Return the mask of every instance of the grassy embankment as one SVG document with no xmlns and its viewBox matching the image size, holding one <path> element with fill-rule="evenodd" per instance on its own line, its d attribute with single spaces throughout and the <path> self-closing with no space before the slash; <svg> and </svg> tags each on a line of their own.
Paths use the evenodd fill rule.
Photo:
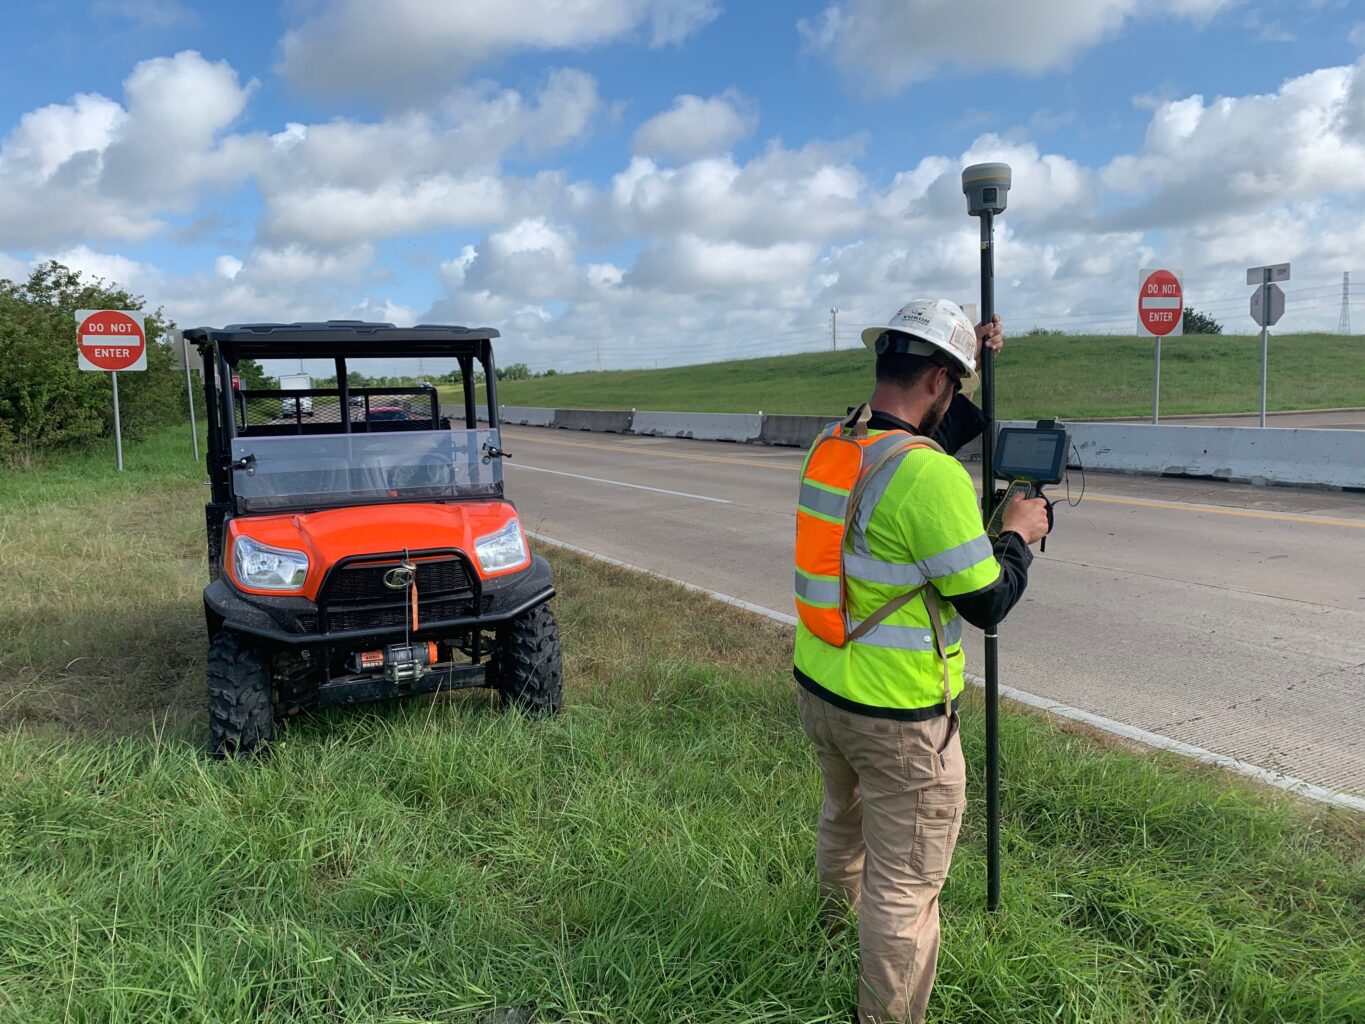
<svg viewBox="0 0 1365 1024">
<path fill-rule="evenodd" d="M 0 479 L 0 1021 L 311 1021 L 844 1022 L 853 996 L 853 935 L 826 938 L 817 921 L 812 860 L 819 777 L 792 710 L 786 630 L 660 582 L 568 557 L 556 557 L 568 682 L 565 714 L 537 724 L 496 713 L 482 693 L 352 710 L 292 722 L 268 763 L 219 765 L 204 758 L 200 704 L 203 628 L 195 600 L 203 579 L 199 476 L 177 431 L 130 448 L 122 478 L 107 452 Z M 982 781 L 973 777 L 967 824 L 944 899 L 946 945 L 932 1012 L 936 1020 L 1010 1022 L 1351 1022 L 1365 1019 L 1365 827 L 1359 819 L 1304 806 L 1207 768 L 1098 744 L 1019 713 L 1004 716 L 1006 909 L 994 919 L 983 912 Z M 964 739 L 971 765 L 983 763 L 979 707 L 969 709 Z M 489 1013 L 492 1007 L 535 1007 L 535 1014 Z"/>
<path fill-rule="evenodd" d="M 654 370 L 587 372 L 499 384 L 499 401 L 508 405 L 672 411 L 837 414 L 866 394 L 871 376 L 871 356 L 860 346 L 846 351 L 740 360 Z M 1117 337 L 1020 338 L 1010 338 L 997 366 L 997 412 L 1003 418 L 1146 416 L 1151 412 L 1153 345 L 1151 340 Z M 1251 412 L 1259 409 L 1260 337 L 1193 336 L 1163 341 L 1161 406 L 1163 414 Z M 1271 336 L 1268 407 L 1273 410 L 1365 406 L 1365 338 L 1328 335 Z"/>
</svg>

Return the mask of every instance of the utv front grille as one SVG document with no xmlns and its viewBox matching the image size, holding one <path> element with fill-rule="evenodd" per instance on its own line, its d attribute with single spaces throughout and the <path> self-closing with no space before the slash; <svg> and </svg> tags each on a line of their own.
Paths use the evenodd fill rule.
<svg viewBox="0 0 1365 1024">
<path fill-rule="evenodd" d="M 402 628 L 407 620 L 409 608 L 375 608 L 333 609 L 329 611 L 327 619 L 329 631 L 334 632 L 374 629 Z M 473 601 L 443 600 L 430 602 L 420 601 L 420 620 L 430 622 L 453 619 L 472 613 Z"/>
<path fill-rule="evenodd" d="M 326 599 L 330 602 L 356 600 L 381 600 L 394 598 L 395 592 L 384 585 L 384 577 L 397 563 L 387 562 L 382 564 L 356 563 L 335 571 L 328 583 Z M 463 562 L 457 558 L 415 562 L 419 597 L 472 590 L 469 575 Z"/>
<path fill-rule="evenodd" d="M 385 579 L 404 559 L 399 555 L 364 556 L 343 560 L 329 572 L 319 595 L 319 616 L 323 631 L 327 633 L 399 629 L 409 622 L 411 614 L 410 591 L 406 589 L 395 590 L 385 585 Z M 447 550 L 432 552 L 413 552 L 409 557 L 416 568 L 419 627 L 472 614 L 478 606 L 479 590 L 478 581 L 465 557 L 459 552 Z"/>
</svg>

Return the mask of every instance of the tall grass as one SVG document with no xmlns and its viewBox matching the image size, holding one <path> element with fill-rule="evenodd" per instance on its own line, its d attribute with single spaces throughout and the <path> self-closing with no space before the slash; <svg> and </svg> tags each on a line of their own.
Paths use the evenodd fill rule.
<svg viewBox="0 0 1365 1024">
<path fill-rule="evenodd" d="M 659 369 L 576 373 L 498 384 L 498 400 L 508 405 L 713 412 L 755 412 L 836 415 L 865 396 L 871 385 L 872 357 L 857 343 L 847 351 L 747 359 Z M 1151 338 L 1070 336 L 1048 338 L 1010 337 L 997 364 L 997 412 L 1004 418 L 1150 416 L 1154 344 Z M 1164 414 L 1249 412 L 1259 409 L 1260 357 L 1259 336 L 1190 336 L 1162 342 L 1162 410 Z M 1312 409 L 1365 405 L 1365 338 L 1330 335 L 1286 335 L 1269 339 L 1268 407 L 1272 409 Z"/>
<path fill-rule="evenodd" d="M 545 723 L 502 714 L 480 693 L 345 710 L 292 721 L 268 762 L 215 764 L 204 756 L 198 692 L 204 638 L 194 598 L 202 576 L 196 473 L 177 468 L 127 490 L 160 511 L 104 520 L 114 474 L 60 469 L 22 494 L 0 484 L 0 528 L 37 538 L 49 516 L 94 520 L 100 546 L 44 547 L 49 577 L 82 579 L 103 598 L 84 599 L 79 585 L 3 593 L 0 674 L 29 673 L 26 691 L 0 717 L 0 1021 L 41 1021 L 844 1022 L 854 999 L 854 936 L 821 930 L 812 864 L 819 775 L 793 710 L 787 630 L 657 581 L 564 555 L 555 557 L 568 686 L 564 715 Z M 1208 769 L 1099 743 L 1025 714 L 1003 716 L 1005 910 L 986 915 L 980 777 L 972 778 L 967 823 L 944 896 L 945 948 L 931 1015 L 939 1020 L 1009 1022 L 1353 1022 L 1365 1019 L 1365 824 Z M 93 661 L 101 684 L 83 692 L 64 663 L 74 651 Z M 970 765 L 983 764 L 979 707 L 969 707 L 964 738 Z"/>
</svg>

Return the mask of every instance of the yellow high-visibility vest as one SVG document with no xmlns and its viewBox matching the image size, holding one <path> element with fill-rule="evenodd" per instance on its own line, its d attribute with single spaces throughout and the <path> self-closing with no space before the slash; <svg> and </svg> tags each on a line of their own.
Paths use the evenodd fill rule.
<svg viewBox="0 0 1365 1024">
<path fill-rule="evenodd" d="M 840 531 L 805 530 L 795 578 L 798 612 L 794 665 L 797 682 L 817 695 L 851 711 L 915 721 L 941 714 L 963 688 L 961 620 L 948 598 L 974 593 L 993 585 L 1002 571 L 983 528 L 975 487 L 962 464 L 935 446 L 917 445 L 903 449 L 859 483 L 860 498 L 842 533 L 842 549 L 831 563 L 831 553 L 810 550 L 821 536 L 836 536 Z M 803 465 L 798 517 L 837 517 L 848 509 L 834 507 L 839 489 L 810 474 L 818 448 L 836 431 L 852 427 L 853 417 L 819 437 Z M 819 609 L 842 608 L 850 628 L 841 645 L 820 638 L 804 620 L 820 628 Z M 839 565 L 839 575 L 810 573 L 808 565 Z M 866 439 L 895 435 L 910 439 L 903 431 L 865 431 Z M 913 593 L 914 597 L 881 618 L 887 606 Z M 858 627 L 869 620 L 876 623 L 862 632 Z"/>
</svg>

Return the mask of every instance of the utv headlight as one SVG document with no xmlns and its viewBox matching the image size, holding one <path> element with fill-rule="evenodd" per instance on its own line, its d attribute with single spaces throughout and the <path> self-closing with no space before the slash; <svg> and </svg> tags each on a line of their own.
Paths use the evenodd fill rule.
<svg viewBox="0 0 1365 1024">
<path fill-rule="evenodd" d="M 495 533 L 476 539 L 475 547 L 477 556 L 481 569 L 487 573 L 496 572 L 514 567 L 526 561 L 528 554 L 525 540 L 519 520 L 514 519 Z"/>
<path fill-rule="evenodd" d="M 267 590 L 296 591 L 303 587 L 309 567 L 309 560 L 304 552 L 265 546 L 244 536 L 239 536 L 234 543 L 233 552 L 235 574 L 239 582 L 246 586 Z"/>
</svg>

